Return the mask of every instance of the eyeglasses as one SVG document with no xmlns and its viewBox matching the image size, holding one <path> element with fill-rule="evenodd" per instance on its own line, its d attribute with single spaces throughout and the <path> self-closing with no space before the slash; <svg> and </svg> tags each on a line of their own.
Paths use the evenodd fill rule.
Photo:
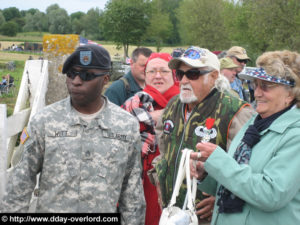
<svg viewBox="0 0 300 225">
<path fill-rule="evenodd" d="M 152 76 L 157 75 L 155 74 L 160 73 L 160 75 L 165 76 L 171 73 L 171 71 L 167 70 L 149 70 L 151 71 L 146 71 L 146 74 L 148 74 Z"/>
<path fill-rule="evenodd" d="M 250 60 L 246 59 L 240 59 L 236 58 L 236 60 L 240 63 L 248 64 L 246 63 Z"/>
<path fill-rule="evenodd" d="M 182 80 L 184 75 L 186 75 L 186 77 L 190 80 L 196 80 L 201 76 L 211 72 L 211 71 L 202 70 L 202 71 L 195 69 L 190 69 L 192 70 L 184 71 L 180 70 L 176 70 L 176 76 L 179 81 L 181 81 Z"/>
<path fill-rule="evenodd" d="M 108 74 L 109 74 L 109 72 L 105 72 L 99 73 L 97 74 L 88 72 L 84 70 L 82 71 L 70 70 L 66 73 L 67 77 L 68 77 L 72 79 L 73 81 L 77 75 L 79 76 L 81 80 L 85 81 L 89 81 L 95 79 L 97 77 L 102 76 Z"/>
<path fill-rule="evenodd" d="M 269 91 L 274 87 L 278 86 L 279 84 L 269 82 L 265 82 L 263 81 L 259 82 L 256 80 L 253 81 L 253 87 L 255 91 L 258 86 L 259 86 L 262 91 L 267 92 Z"/>
</svg>

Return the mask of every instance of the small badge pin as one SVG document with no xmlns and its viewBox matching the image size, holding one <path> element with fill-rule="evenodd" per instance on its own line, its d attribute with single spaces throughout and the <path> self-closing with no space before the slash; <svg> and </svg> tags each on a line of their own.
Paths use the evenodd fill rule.
<svg viewBox="0 0 300 225">
<path fill-rule="evenodd" d="M 209 141 L 217 136 L 217 132 L 215 128 L 212 128 L 214 124 L 215 120 L 216 119 L 210 118 L 209 117 L 206 121 L 205 128 L 204 126 L 200 126 L 195 129 L 195 134 L 200 137 L 202 137 L 201 143 L 202 142 L 209 142 Z"/>
</svg>

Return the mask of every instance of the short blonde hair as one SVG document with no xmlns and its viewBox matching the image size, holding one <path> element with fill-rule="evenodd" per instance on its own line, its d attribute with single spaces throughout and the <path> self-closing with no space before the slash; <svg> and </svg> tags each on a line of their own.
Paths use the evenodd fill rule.
<svg viewBox="0 0 300 225">
<path fill-rule="evenodd" d="M 299 109 L 300 107 L 300 55 L 299 53 L 286 50 L 281 51 L 276 51 L 266 52 L 257 58 L 256 63 L 258 67 L 262 67 L 266 72 L 268 74 L 276 77 L 295 82 L 294 87 L 290 87 L 295 97 L 296 104 Z"/>
</svg>

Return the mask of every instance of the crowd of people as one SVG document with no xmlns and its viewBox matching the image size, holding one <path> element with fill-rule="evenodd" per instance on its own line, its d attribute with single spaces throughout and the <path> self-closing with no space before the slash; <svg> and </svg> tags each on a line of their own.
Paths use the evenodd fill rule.
<svg viewBox="0 0 300 225">
<path fill-rule="evenodd" d="M 10 172 L 5 193 L 0 205 L 0 212 L 28 212 L 31 197 L 38 180 L 39 186 L 36 212 L 67 213 L 121 213 L 121 224 L 158 225 L 162 211 L 170 202 L 176 180 L 183 149 L 192 149 L 190 164 L 191 175 L 198 180 L 195 206 L 199 224 L 227 225 L 286 224 L 300 224 L 300 175 L 300 156 L 298 152 L 300 140 L 300 54 L 289 50 L 266 52 L 257 58 L 255 67 L 245 68 L 250 59 L 245 49 L 239 46 L 233 46 L 220 58 L 208 49 L 192 46 L 185 50 L 177 48 L 174 54 L 152 52 L 149 48 L 139 47 L 133 51 L 130 64 L 131 69 L 125 76 L 111 84 L 102 95 L 103 87 L 109 83 L 111 67 L 110 55 L 104 47 L 90 44 L 78 47 L 67 59 L 63 66 L 69 97 L 46 107 L 34 117 L 21 134 L 20 141 L 23 148 L 21 160 Z M 176 205 L 182 207 L 186 199 L 187 188 L 185 182 L 179 190 Z"/>
</svg>

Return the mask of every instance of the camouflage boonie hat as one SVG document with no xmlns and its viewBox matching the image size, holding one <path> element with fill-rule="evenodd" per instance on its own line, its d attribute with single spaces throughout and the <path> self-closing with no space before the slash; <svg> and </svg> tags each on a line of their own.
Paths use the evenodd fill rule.
<svg viewBox="0 0 300 225">
<path fill-rule="evenodd" d="M 227 69 L 238 68 L 239 66 L 235 64 L 231 58 L 225 57 L 226 58 L 221 58 L 220 61 L 220 70 L 225 69 Z"/>
</svg>

